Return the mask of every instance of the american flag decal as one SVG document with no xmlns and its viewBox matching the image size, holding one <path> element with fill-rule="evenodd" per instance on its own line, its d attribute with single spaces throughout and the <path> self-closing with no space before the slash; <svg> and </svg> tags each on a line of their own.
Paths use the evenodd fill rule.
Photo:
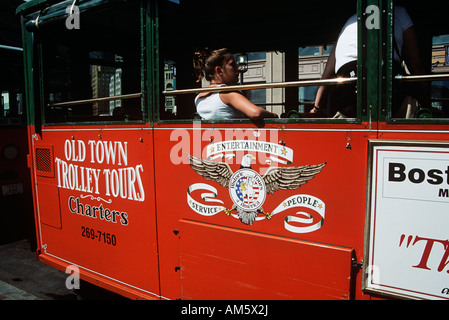
<svg viewBox="0 0 449 320">
<path fill-rule="evenodd" d="M 239 179 L 236 184 L 236 193 L 238 197 L 243 203 L 248 204 L 252 204 L 254 200 L 258 198 L 260 192 L 260 188 L 258 183 L 252 178 L 250 178 L 246 176 L 244 176 Z"/>
</svg>

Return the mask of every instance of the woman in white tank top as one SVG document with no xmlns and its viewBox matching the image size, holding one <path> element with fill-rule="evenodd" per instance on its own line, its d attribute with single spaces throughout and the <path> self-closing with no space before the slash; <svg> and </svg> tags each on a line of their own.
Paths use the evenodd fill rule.
<svg viewBox="0 0 449 320">
<path fill-rule="evenodd" d="M 231 107 L 226 104 L 221 100 L 220 93 L 216 92 L 217 93 L 210 93 L 207 95 L 198 95 L 195 99 L 195 103 L 197 111 L 201 118 L 206 120 L 231 119 L 246 118 L 245 114 L 235 108 Z"/>
<path fill-rule="evenodd" d="M 264 118 L 277 118 L 277 115 L 253 104 L 242 94 L 236 91 L 231 92 L 209 93 L 201 93 L 195 99 L 197 110 L 202 119 L 207 120 L 230 119 L 249 118 L 255 122 Z M 204 75 L 209 82 L 210 80 L 210 87 L 214 87 L 230 85 L 234 85 L 238 83 L 239 73 L 239 69 L 231 53 L 226 49 L 220 49 L 209 52 L 207 51 L 200 51 L 195 53 L 194 60 L 194 66 L 198 79 L 199 83 Z"/>
</svg>

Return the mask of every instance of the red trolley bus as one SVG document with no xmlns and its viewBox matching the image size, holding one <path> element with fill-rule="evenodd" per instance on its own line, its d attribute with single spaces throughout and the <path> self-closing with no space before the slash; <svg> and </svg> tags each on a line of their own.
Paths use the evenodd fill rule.
<svg viewBox="0 0 449 320">
<path fill-rule="evenodd" d="M 127 297 L 139 299 L 368 299 L 377 298 L 448 299 L 447 251 L 449 148 L 448 72 L 448 1 L 434 1 L 416 8 L 393 0 L 329 2 L 305 1 L 281 1 L 274 4 L 255 1 L 109 1 L 105 0 L 55 1 L 32 0 L 18 8 L 23 27 L 27 89 L 29 161 L 32 174 L 39 259 L 64 271 L 69 265 L 79 268 L 81 278 Z M 252 102 L 278 114 L 279 118 L 254 123 L 248 119 L 203 120 L 197 115 L 193 98 L 201 91 L 238 90 L 250 93 Z M 193 52 L 202 47 L 230 49 L 241 61 L 241 86 L 212 89 L 195 81 L 192 63 Z M 354 20 L 355 73 L 338 78 L 325 76 L 325 67 L 335 53 L 335 44 L 351 15 Z M 417 65 L 405 59 L 409 71 L 399 74 L 395 70 L 396 27 L 399 14 L 406 17 L 416 31 L 419 48 L 411 53 L 419 56 L 423 72 L 415 72 Z M 311 113 L 318 86 L 332 90 L 345 85 L 357 88 L 352 92 L 357 102 L 353 113 Z M 400 45 L 405 53 L 408 43 L 405 35 Z M 414 88 L 397 101 L 405 87 Z"/>
</svg>

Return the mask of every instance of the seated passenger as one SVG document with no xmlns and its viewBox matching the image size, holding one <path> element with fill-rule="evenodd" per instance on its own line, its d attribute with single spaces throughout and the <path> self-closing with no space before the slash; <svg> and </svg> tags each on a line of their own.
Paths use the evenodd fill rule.
<svg viewBox="0 0 449 320">
<path fill-rule="evenodd" d="M 248 118 L 254 121 L 260 120 L 264 118 L 276 118 L 276 115 L 262 108 L 255 105 L 247 99 L 244 95 L 237 91 L 231 91 L 229 92 L 216 92 L 200 93 L 195 99 L 195 104 L 199 115 L 205 120 L 210 120 Z M 204 75 L 210 83 L 209 87 L 230 86 L 238 84 L 239 76 L 239 68 L 231 53 L 226 49 L 220 49 L 211 51 L 200 51 L 195 53 L 193 61 L 196 74 L 198 78 L 197 82 L 200 82 Z"/>
<path fill-rule="evenodd" d="M 342 29 L 337 42 L 330 55 L 321 79 L 329 79 L 337 77 L 342 77 L 347 78 L 356 76 L 357 72 L 358 42 L 358 36 L 357 15 L 353 15 L 346 23 Z M 405 62 L 411 74 L 423 74 L 416 36 L 413 23 L 405 8 L 399 6 L 395 6 L 394 37 L 394 71 L 395 75 L 400 72 L 402 60 Z M 310 113 L 323 112 L 329 116 L 340 117 L 356 117 L 356 91 L 357 89 L 355 84 L 350 84 L 346 85 L 320 86 L 318 89 L 315 102 L 315 106 Z M 402 102 L 404 94 L 400 101 L 399 94 L 396 94 L 393 103 L 397 110 Z"/>
</svg>

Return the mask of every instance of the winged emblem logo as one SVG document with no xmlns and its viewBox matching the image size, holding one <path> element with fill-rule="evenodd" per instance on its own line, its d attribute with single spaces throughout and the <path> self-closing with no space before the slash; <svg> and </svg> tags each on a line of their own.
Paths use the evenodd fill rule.
<svg viewBox="0 0 449 320">
<path fill-rule="evenodd" d="M 263 205 L 267 195 L 272 194 L 279 190 L 296 190 L 309 181 L 322 171 L 326 164 L 308 165 L 292 167 L 270 167 L 263 176 L 262 176 L 251 168 L 251 163 L 256 159 L 252 154 L 247 154 L 242 157 L 240 169 L 234 173 L 228 163 L 202 159 L 188 154 L 189 163 L 193 170 L 207 180 L 215 181 L 223 187 L 229 189 L 230 196 L 234 204 L 231 209 L 225 210 L 228 215 L 235 209 L 241 222 L 247 225 L 252 225 L 259 214 L 263 214 L 269 219 L 271 219 L 271 214 L 264 212 Z"/>
</svg>

